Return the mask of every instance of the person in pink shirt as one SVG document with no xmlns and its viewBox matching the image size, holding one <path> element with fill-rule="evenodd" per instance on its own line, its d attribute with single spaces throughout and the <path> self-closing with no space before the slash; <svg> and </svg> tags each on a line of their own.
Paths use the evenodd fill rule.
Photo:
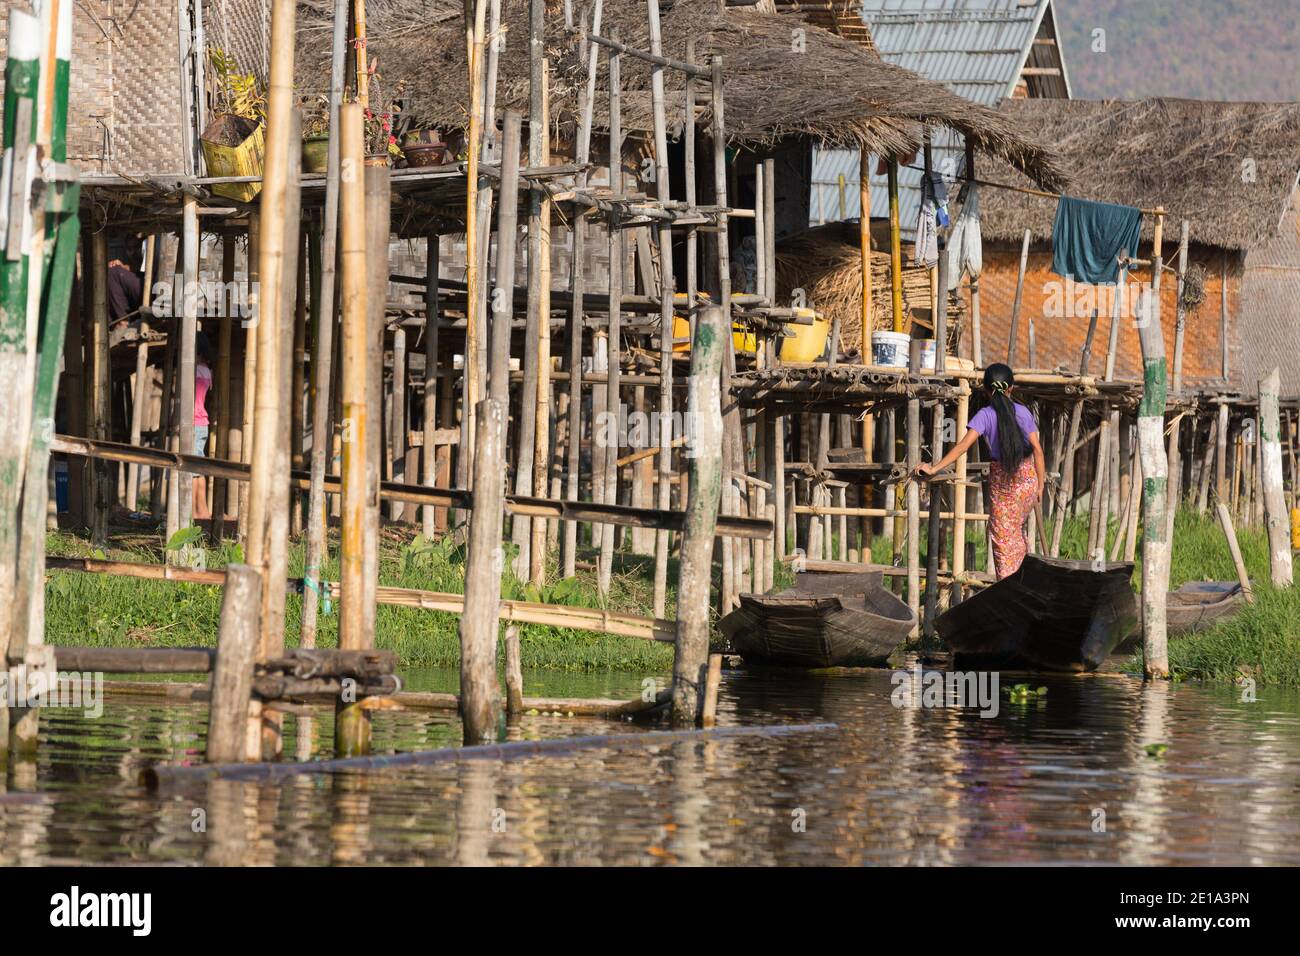
<svg viewBox="0 0 1300 956">
<path fill-rule="evenodd" d="M 200 332 L 196 337 L 194 417 L 194 446 L 191 451 L 195 455 L 205 457 L 210 423 L 205 403 L 213 381 L 210 358 L 210 346 L 206 336 Z M 210 520 L 211 514 L 207 499 L 205 477 L 195 476 L 193 480 L 193 515 L 196 520 Z"/>
</svg>

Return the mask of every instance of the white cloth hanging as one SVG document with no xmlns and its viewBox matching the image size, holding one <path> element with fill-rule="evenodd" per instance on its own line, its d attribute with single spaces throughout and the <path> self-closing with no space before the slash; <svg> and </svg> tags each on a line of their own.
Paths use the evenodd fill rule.
<svg viewBox="0 0 1300 956">
<path fill-rule="evenodd" d="M 977 187 L 973 181 L 967 184 L 966 199 L 949 235 L 947 243 L 948 266 L 947 283 L 949 292 L 956 289 L 964 272 L 969 272 L 972 278 L 978 278 L 982 271 L 982 240 Z"/>
</svg>

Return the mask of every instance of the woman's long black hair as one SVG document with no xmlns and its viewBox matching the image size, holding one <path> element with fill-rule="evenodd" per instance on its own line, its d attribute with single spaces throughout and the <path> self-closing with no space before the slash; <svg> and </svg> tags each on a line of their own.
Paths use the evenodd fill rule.
<svg viewBox="0 0 1300 956">
<path fill-rule="evenodd" d="M 986 368 L 983 379 L 983 385 L 989 395 L 991 405 L 996 415 L 998 429 L 999 460 L 1002 468 L 1015 472 L 1031 451 L 1017 419 L 1014 404 L 1008 392 L 1014 383 L 1013 370 L 1005 363 L 994 363 Z"/>
</svg>

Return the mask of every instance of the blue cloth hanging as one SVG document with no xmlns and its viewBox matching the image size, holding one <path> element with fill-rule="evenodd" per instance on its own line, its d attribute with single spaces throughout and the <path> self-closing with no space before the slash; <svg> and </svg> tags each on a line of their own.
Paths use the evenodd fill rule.
<svg viewBox="0 0 1300 956">
<path fill-rule="evenodd" d="M 1137 254 L 1142 214 L 1141 210 L 1133 207 L 1060 196 L 1053 228 L 1053 272 L 1076 281 L 1097 285 L 1117 283 L 1119 271 L 1118 258 L 1126 249 L 1129 257 Z"/>
</svg>

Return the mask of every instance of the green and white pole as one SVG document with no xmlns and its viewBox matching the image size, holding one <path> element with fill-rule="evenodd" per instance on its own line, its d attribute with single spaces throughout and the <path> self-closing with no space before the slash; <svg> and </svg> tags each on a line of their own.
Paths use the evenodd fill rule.
<svg viewBox="0 0 1300 956">
<path fill-rule="evenodd" d="M 79 225 L 79 188 L 65 164 L 72 21 L 70 0 L 49 0 L 41 5 L 40 34 L 44 49 L 38 73 L 34 161 L 29 164 L 33 180 L 39 175 L 41 188 L 30 204 L 24 231 L 28 264 L 25 293 L 26 369 L 24 402 L 29 415 L 17 519 L 15 605 L 8 620 L 12 627 L 7 655 L 9 666 L 54 673 L 54 660 L 44 647 L 44 553 L 50 443 L 54 432 L 53 418 L 75 265 Z M 40 710 L 26 701 L 14 714 L 11 741 L 15 754 L 28 755 L 35 753 Z"/>
<path fill-rule="evenodd" d="M 45 530 L 49 491 L 48 472 L 61 361 L 69 313 L 79 231 L 79 188 L 70 171 L 49 165 L 43 204 L 44 294 L 38 298 L 38 331 L 30 449 L 21 499 L 17 597 L 14 631 L 9 652 L 14 661 L 26 659 L 28 648 L 43 644 Z M 66 161 L 66 135 L 72 18 L 70 0 L 56 0 L 57 8 L 46 6 L 52 21 L 56 17 L 54 81 L 50 110 L 50 158 L 55 165 Z"/>
<path fill-rule="evenodd" d="M 25 250 L 29 224 L 29 201 L 32 177 L 35 173 L 36 106 L 42 33 L 38 17 L 13 7 L 9 11 L 8 46 L 5 75 L 3 143 L 3 172 L 0 188 L 1 225 L 0 238 L 0 377 L 6 393 L 0 405 L 0 664 L 6 664 L 15 611 L 19 528 L 18 505 L 29 444 L 32 386 L 27 305 L 28 259 Z"/>
<path fill-rule="evenodd" d="M 1142 517 L 1143 521 L 1143 557 L 1141 602 L 1143 631 L 1144 675 L 1147 680 L 1168 677 L 1166 604 L 1170 570 L 1170 530 L 1167 517 L 1168 460 L 1164 438 L 1168 388 L 1166 358 L 1160 306 L 1161 246 L 1163 211 L 1158 209 L 1156 216 L 1151 285 L 1146 308 L 1137 323 L 1143 363 L 1144 387 L 1138 410 L 1137 427 L 1143 479 Z"/>
</svg>

